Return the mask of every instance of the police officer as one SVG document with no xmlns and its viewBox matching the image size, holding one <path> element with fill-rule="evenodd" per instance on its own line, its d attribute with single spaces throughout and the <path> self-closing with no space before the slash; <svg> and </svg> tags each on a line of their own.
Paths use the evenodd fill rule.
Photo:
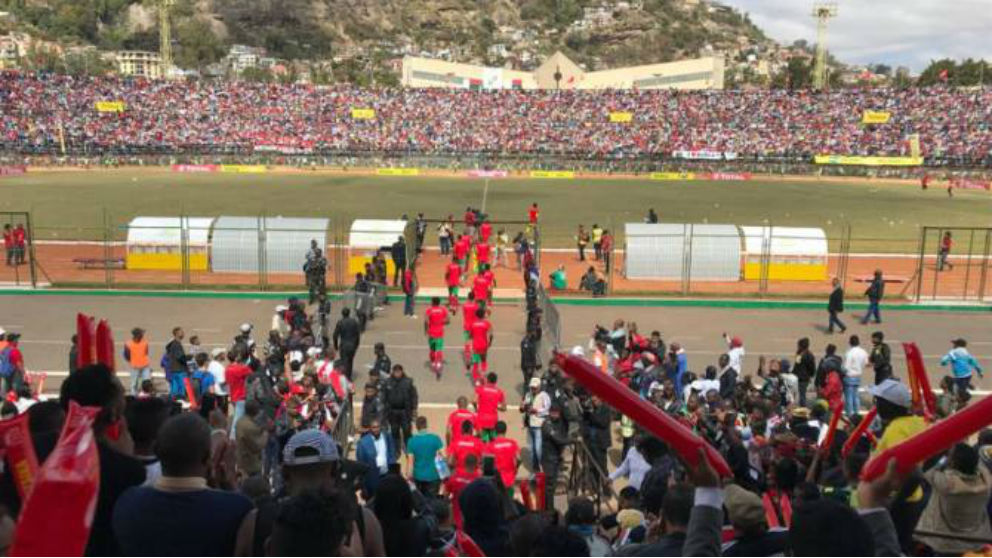
<svg viewBox="0 0 992 558">
<path fill-rule="evenodd" d="M 357 320 L 350 315 L 350 309 L 344 308 L 341 312 L 341 318 L 336 325 L 333 334 L 333 343 L 335 351 L 339 353 L 342 366 L 342 371 L 349 380 L 352 380 L 353 361 L 360 344 L 361 330 L 361 326 Z"/>
<path fill-rule="evenodd" d="M 554 403 L 550 408 L 548 417 L 542 426 L 541 470 L 546 474 L 545 497 L 546 509 L 555 510 L 554 499 L 559 471 L 563 460 L 563 453 L 570 440 L 567 432 L 567 428 L 562 416 L 562 408 Z"/>
<path fill-rule="evenodd" d="M 392 368 L 391 375 L 385 380 L 382 397 L 385 404 L 386 418 L 398 452 L 405 451 L 405 444 L 411 435 L 411 422 L 416 415 L 419 403 L 418 394 L 412 379 L 407 376 L 401 364 L 395 364 Z"/>
<path fill-rule="evenodd" d="M 309 303 L 312 304 L 319 300 L 320 294 L 326 292 L 326 270 L 328 263 L 321 250 L 315 246 L 315 241 L 314 241 L 307 255 L 307 259 L 304 265 L 304 270 L 309 293 Z"/>
</svg>

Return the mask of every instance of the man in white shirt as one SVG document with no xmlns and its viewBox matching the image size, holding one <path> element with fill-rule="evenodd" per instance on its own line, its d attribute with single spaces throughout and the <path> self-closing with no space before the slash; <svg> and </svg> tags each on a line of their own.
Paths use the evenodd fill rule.
<svg viewBox="0 0 992 558">
<path fill-rule="evenodd" d="M 864 369 L 869 360 L 869 355 L 860 345 L 860 341 L 858 335 L 852 335 L 849 340 L 850 347 L 845 355 L 844 362 L 845 373 L 843 381 L 845 412 L 849 417 L 859 413 L 859 399 L 858 392 Z"/>
<path fill-rule="evenodd" d="M 728 346 L 727 354 L 729 358 L 729 365 L 738 371 L 738 378 L 742 378 L 743 362 L 745 355 L 745 351 L 743 342 L 741 338 L 737 336 L 731 337 L 724 333 L 723 337 Z"/>
<path fill-rule="evenodd" d="M 551 403 L 549 394 L 542 390 L 541 378 L 534 377 L 530 379 L 529 389 L 521 405 L 520 410 L 525 416 L 525 424 L 531 449 L 532 465 L 534 471 L 540 471 L 540 459 L 542 447 L 542 426 L 550 411 Z"/>
<path fill-rule="evenodd" d="M 224 362 L 226 358 L 226 350 L 222 348 L 215 348 L 211 354 L 211 360 L 208 366 L 208 372 L 213 375 L 215 380 L 214 387 L 216 395 L 226 396 L 228 393 L 228 387 L 226 382 L 225 373 L 226 368 Z"/>
</svg>

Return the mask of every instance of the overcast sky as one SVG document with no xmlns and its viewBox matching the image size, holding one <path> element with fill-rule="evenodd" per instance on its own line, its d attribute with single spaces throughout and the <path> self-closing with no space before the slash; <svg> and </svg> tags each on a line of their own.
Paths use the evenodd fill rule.
<svg viewBox="0 0 992 558">
<path fill-rule="evenodd" d="M 827 43 L 830 50 L 837 58 L 846 63 L 886 63 L 894 67 L 904 65 L 919 73 L 933 59 L 948 58 L 961 59 L 969 57 L 992 60 L 992 0 L 837 0 L 839 15 L 831 21 Z M 751 14 L 752 20 L 772 38 L 784 43 L 803 38 L 815 43 L 815 20 L 811 17 L 813 0 L 719 0 Z"/>
</svg>

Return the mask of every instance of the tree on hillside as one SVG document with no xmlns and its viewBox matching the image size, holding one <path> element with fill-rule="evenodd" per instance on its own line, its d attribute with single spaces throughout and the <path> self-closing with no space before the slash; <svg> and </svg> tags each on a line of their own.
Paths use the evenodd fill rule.
<svg viewBox="0 0 992 558">
<path fill-rule="evenodd" d="M 208 23 L 200 20 L 192 20 L 177 27 L 175 33 L 178 46 L 175 58 L 176 64 L 180 67 L 201 70 L 206 66 L 216 62 L 222 58 L 225 52 L 225 47 L 221 40 L 216 37 Z"/>
<path fill-rule="evenodd" d="M 812 86 L 812 64 L 799 57 L 793 57 L 789 59 L 786 67 L 773 76 L 771 86 L 778 89 L 786 89 L 795 90 L 808 88 Z"/>
</svg>

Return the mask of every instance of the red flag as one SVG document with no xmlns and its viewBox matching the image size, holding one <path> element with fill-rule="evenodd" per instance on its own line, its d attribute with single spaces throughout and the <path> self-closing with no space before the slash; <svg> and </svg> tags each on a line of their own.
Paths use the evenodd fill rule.
<svg viewBox="0 0 992 558">
<path fill-rule="evenodd" d="M 71 401 L 68 415 L 58 443 L 41 469 L 33 489 L 25 502 L 15 529 L 14 542 L 10 552 L 10 556 L 82 556 L 88 541 L 96 507 L 100 481 L 100 466 L 92 424 L 101 409 L 92 407 L 84 408 Z"/>
<path fill-rule="evenodd" d="M 0 445 L 6 456 L 20 499 L 23 503 L 30 494 L 38 472 L 39 466 L 29 429 L 27 413 L 22 413 L 13 419 L 0 422 Z"/>
</svg>

